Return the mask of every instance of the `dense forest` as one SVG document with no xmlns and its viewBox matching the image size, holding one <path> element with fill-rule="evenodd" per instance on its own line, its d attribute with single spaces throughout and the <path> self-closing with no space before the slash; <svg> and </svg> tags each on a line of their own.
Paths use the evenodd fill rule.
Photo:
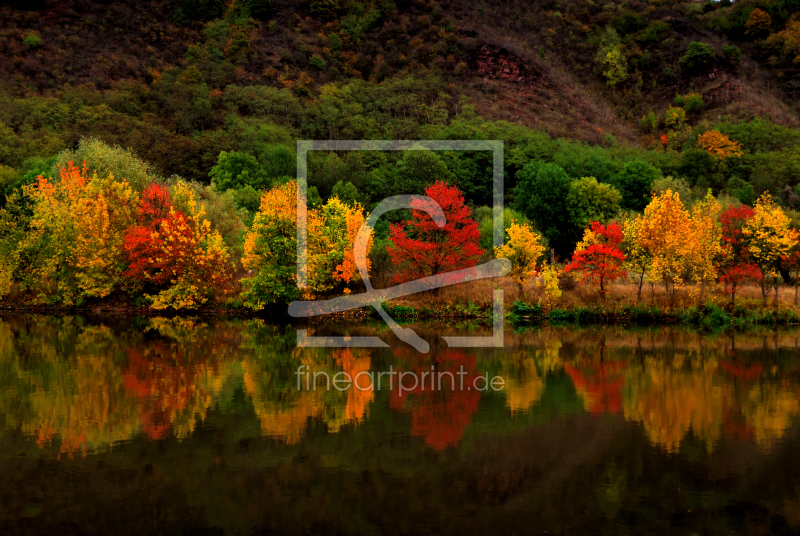
<svg viewBox="0 0 800 536">
<path fill-rule="evenodd" d="M 510 243 L 536 242 L 534 265 L 547 250 L 601 287 L 632 267 L 636 222 L 672 218 L 696 238 L 684 244 L 663 244 L 651 236 L 642 273 L 657 281 L 700 283 L 761 281 L 764 297 L 769 283 L 791 282 L 800 216 L 800 129 L 797 76 L 800 59 L 800 4 L 795 0 L 720 2 L 534 1 L 166 0 L 137 2 L 47 1 L 0 4 L 0 295 L 68 306 L 120 294 L 138 305 L 196 307 L 221 291 L 254 308 L 299 296 L 291 281 L 291 239 L 291 210 L 297 139 L 378 139 L 503 140 L 505 146 L 506 226 Z M 491 255 L 491 154 L 484 152 L 391 153 L 366 152 L 312 153 L 309 161 L 310 203 L 317 227 L 318 276 L 314 294 L 344 291 L 359 278 L 345 251 L 365 213 L 388 194 L 436 192 L 460 214 L 470 250 L 440 255 L 454 269 Z M 377 277 L 385 283 L 411 278 L 401 245 L 422 241 L 411 213 L 400 213 L 377 226 L 370 260 Z M 517 279 L 541 273 L 541 266 L 515 265 Z M 778 237 L 766 248 L 754 241 L 765 228 Z M 664 268 L 660 255 L 679 263 Z M 599 279 L 594 256 L 603 258 Z M 519 248 L 501 254 L 521 257 Z"/>
</svg>

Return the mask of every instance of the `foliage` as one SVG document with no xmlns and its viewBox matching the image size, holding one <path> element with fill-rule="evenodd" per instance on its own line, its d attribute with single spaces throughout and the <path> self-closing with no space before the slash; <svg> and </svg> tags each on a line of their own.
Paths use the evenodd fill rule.
<svg viewBox="0 0 800 536">
<path fill-rule="evenodd" d="M 104 179 L 88 178 L 86 167 L 78 168 L 69 163 L 67 167 L 60 169 L 60 181 L 52 182 L 40 176 L 37 185 L 25 187 L 25 195 L 30 198 L 33 212 L 30 222 L 30 231 L 20 244 L 20 257 L 26 265 L 22 281 L 25 286 L 40 289 L 38 300 L 49 299 L 67 305 L 82 303 L 86 298 L 103 298 L 124 285 L 122 275 L 125 265 L 122 252 L 124 231 L 133 221 L 134 194 L 127 182 L 114 180 L 113 174 Z M 46 296 L 45 289 L 51 284 L 55 287 L 52 296 Z"/>
<path fill-rule="evenodd" d="M 518 285 L 521 291 L 526 282 L 536 275 L 539 265 L 539 261 L 544 253 L 545 249 L 541 242 L 541 236 L 533 230 L 530 224 L 520 224 L 512 220 L 506 231 L 509 237 L 503 246 L 494 248 L 495 257 L 509 259 L 512 264 L 512 269 L 509 275 Z"/>
<path fill-rule="evenodd" d="M 415 202 L 410 220 L 391 226 L 390 235 L 392 246 L 387 249 L 394 263 L 399 269 L 392 281 L 401 283 L 475 265 L 483 251 L 478 247 L 479 233 L 477 224 L 470 216 L 470 212 L 459 190 L 442 182 L 437 182 L 425 190 L 425 194 L 432 199 L 434 203 Z M 424 209 L 432 209 L 438 203 L 447 220 L 445 226 L 440 228 Z"/>
<path fill-rule="evenodd" d="M 565 250 L 568 238 L 563 223 L 567 216 L 567 208 L 566 201 L 569 194 L 570 184 L 569 178 L 562 168 L 554 164 L 531 161 L 517 175 L 518 182 L 514 194 L 514 208 L 520 211 L 537 224 L 539 228 L 555 247 L 561 252 Z"/>
<path fill-rule="evenodd" d="M 800 63 L 800 20 L 790 20 L 782 31 L 770 35 L 765 44 L 769 48 L 775 51 L 783 61 L 795 64 Z"/>
<path fill-rule="evenodd" d="M 793 246 L 797 241 L 797 230 L 791 229 L 789 219 L 780 207 L 776 205 L 769 194 L 764 194 L 757 201 L 752 214 L 743 225 L 741 233 L 748 252 L 752 259 L 752 263 L 759 268 L 764 277 L 762 284 L 762 298 L 766 300 L 766 291 L 765 282 L 767 277 L 777 278 L 780 267 L 781 258 L 789 255 Z"/>
<path fill-rule="evenodd" d="M 284 303 L 297 299 L 300 295 L 296 280 L 297 260 L 296 216 L 297 206 L 297 184 L 291 181 L 273 188 L 262 195 L 260 208 L 245 239 L 243 266 L 254 275 L 241 281 L 247 288 L 242 294 L 247 306 L 257 310 L 276 303 Z"/>
<path fill-rule="evenodd" d="M 220 234 L 212 229 L 203 206 L 199 207 L 193 192 L 186 183 L 177 182 L 171 194 L 161 186 L 153 185 L 143 192 L 138 219 L 138 224 L 127 229 L 122 247 L 130 264 L 125 272 L 126 276 L 143 285 L 144 289 L 159 291 L 152 297 L 154 309 L 192 309 L 204 304 L 218 291 L 224 289 L 231 276 L 230 253 Z M 183 212 L 177 208 L 178 202 L 185 207 Z"/>
<path fill-rule="evenodd" d="M 745 34 L 757 36 L 763 34 L 768 33 L 772 24 L 772 20 L 769 14 L 761 9 L 757 7 L 751 12 L 745 25 L 746 29 Z"/>
<path fill-rule="evenodd" d="M 605 297 L 606 285 L 614 280 L 624 276 L 625 272 L 623 268 L 625 257 L 620 248 L 623 237 L 622 230 L 615 221 L 605 225 L 593 220 L 591 226 L 585 230 L 583 239 L 577 246 L 571 262 L 564 268 L 566 272 L 576 271 L 582 280 L 586 280 L 597 286 L 601 296 Z"/>
<path fill-rule="evenodd" d="M 230 189 L 238 189 L 247 186 L 257 189 L 267 186 L 267 180 L 259 168 L 258 161 L 251 155 L 245 153 L 232 151 L 231 152 L 221 151 L 217 163 L 210 172 L 211 181 L 217 189 L 224 192 Z"/>
<path fill-rule="evenodd" d="M 708 44 L 700 42 L 691 42 L 688 46 L 685 52 L 678 62 L 682 68 L 690 72 L 698 72 L 710 66 L 716 60 L 716 54 L 713 48 Z"/>
<path fill-rule="evenodd" d="M 593 221 L 606 222 L 619 212 L 622 196 L 617 189 L 607 184 L 601 184 L 593 177 L 585 177 L 571 181 L 566 203 L 571 225 L 579 229 L 586 228 Z"/>
<path fill-rule="evenodd" d="M 742 57 L 742 53 L 739 47 L 735 45 L 726 44 L 722 46 L 722 50 L 723 54 L 728 61 L 735 65 L 741 63 Z"/>
<path fill-rule="evenodd" d="M 664 281 L 668 289 L 672 288 L 671 296 L 674 297 L 674 290 L 676 285 L 680 285 L 687 269 L 686 259 L 687 247 L 687 241 L 691 231 L 691 219 L 678 194 L 668 190 L 663 193 L 654 197 L 650 204 L 646 207 L 639 229 L 639 244 L 650 251 L 652 257 L 650 273 L 653 281 Z"/>
<path fill-rule="evenodd" d="M 719 160 L 723 160 L 732 157 L 741 157 L 743 152 L 739 143 L 729 138 L 717 130 L 709 130 L 699 136 L 697 142 L 697 147 L 707 152 Z"/>
<path fill-rule="evenodd" d="M 612 180 L 612 184 L 619 190 L 622 195 L 622 206 L 628 209 L 642 211 L 647 204 L 652 184 L 656 180 L 661 176 L 660 171 L 649 163 L 639 160 L 635 160 L 625 164 Z"/>
</svg>

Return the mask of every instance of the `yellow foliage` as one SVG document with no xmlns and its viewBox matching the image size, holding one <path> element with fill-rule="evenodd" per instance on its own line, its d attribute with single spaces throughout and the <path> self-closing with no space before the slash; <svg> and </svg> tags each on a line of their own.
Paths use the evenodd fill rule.
<svg viewBox="0 0 800 536">
<path fill-rule="evenodd" d="M 788 255 L 792 247 L 798 240 L 798 232 L 794 229 L 790 229 L 790 220 L 780 206 L 776 205 L 769 194 L 764 194 L 756 203 L 753 216 L 746 222 L 742 230 L 748 249 L 757 265 L 765 276 L 777 277 L 777 266 L 782 256 Z"/>
<path fill-rule="evenodd" d="M 685 256 L 689 273 L 695 282 L 712 282 L 717 280 L 719 259 L 722 253 L 722 246 L 721 242 L 722 234 L 720 219 L 722 211 L 721 206 L 709 191 L 704 199 L 693 207 L 691 215 L 690 231 L 686 238 L 686 249 Z"/>
<path fill-rule="evenodd" d="M 717 130 L 709 130 L 699 136 L 697 142 L 697 147 L 708 152 L 710 154 L 720 160 L 723 160 L 730 157 L 739 157 L 743 155 L 741 144 L 729 138 Z"/>
<path fill-rule="evenodd" d="M 691 217 L 681 201 L 678 193 L 669 189 L 655 197 L 645 209 L 644 215 L 638 224 L 639 246 L 648 250 L 652 256 L 650 277 L 655 281 L 663 280 L 673 284 L 679 284 L 687 270 L 686 256 L 687 250 L 687 240 L 692 231 L 692 224 Z"/>
<path fill-rule="evenodd" d="M 535 232 L 530 224 L 519 224 L 513 220 L 507 230 L 510 239 L 502 246 L 494 248 L 496 258 L 505 258 L 510 260 L 512 264 L 512 269 L 509 276 L 521 287 L 536 274 L 539 261 L 543 254 L 545 249 L 541 242 L 541 235 Z"/>
</svg>

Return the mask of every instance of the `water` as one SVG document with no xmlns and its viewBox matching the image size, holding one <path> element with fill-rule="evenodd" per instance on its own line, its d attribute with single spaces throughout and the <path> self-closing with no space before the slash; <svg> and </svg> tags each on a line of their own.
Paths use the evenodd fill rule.
<svg viewBox="0 0 800 536">
<path fill-rule="evenodd" d="M 427 356 L 399 344 L 391 349 L 327 350 L 295 348 L 295 328 L 259 320 L 43 316 L 14 316 L 0 319 L 0 533 L 5 534 L 488 534 L 775 534 L 800 532 L 800 354 L 797 331 L 707 335 L 669 328 L 643 330 L 546 328 L 517 334 L 507 326 L 504 349 L 454 350 L 437 343 Z M 465 372 L 466 384 L 483 375 L 505 379 L 504 390 L 451 389 L 446 379 L 442 389 L 389 390 L 387 377 L 372 389 L 305 390 L 296 373 L 301 364 L 316 373 L 399 371 Z M 381 325 L 361 322 L 348 326 L 311 326 L 316 333 L 337 330 L 391 337 Z M 435 341 L 443 325 L 413 325 L 425 339 Z M 484 334 L 484 326 L 447 325 L 447 333 Z"/>
</svg>

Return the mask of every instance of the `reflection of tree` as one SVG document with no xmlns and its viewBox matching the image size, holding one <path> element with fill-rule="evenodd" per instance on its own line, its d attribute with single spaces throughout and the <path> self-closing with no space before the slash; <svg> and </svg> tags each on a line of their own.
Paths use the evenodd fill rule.
<svg viewBox="0 0 800 536">
<path fill-rule="evenodd" d="M 503 377 L 505 381 L 504 390 L 506 397 L 506 403 L 513 414 L 526 411 L 541 398 L 544 385 L 544 381 L 537 371 L 535 361 L 531 356 L 515 360 L 505 368 Z"/>
<path fill-rule="evenodd" d="M 746 395 L 742 405 L 742 413 L 749 426 L 753 428 L 756 441 L 759 445 L 765 446 L 782 437 L 791 424 L 791 419 L 800 412 L 800 403 L 797 391 L 791 390 L 786 385 L 776 382 L 769 382 L 753 386 Z"/>
<path fill-rule="evenodd" d="M 373 385 L 370 377 L 363 374 L 357 378 L 360 372 L 369 372 L 371 365 L 371 359 L 367 351 L 362 349 L 354 351 L 348 348 L 333 350 L 333 358 L 341 367 L 343 372 L 347 373 L 352 381 L 352 386 L 347 392 L 347 402 L 343 418 L 339 417 L 327 421 L 329 431 L 337 432 L 343 424 L 363 421 L 367 412 L 367 408 L 374 397 Z"/>
<path fill-rule="evenodd" d="M 652 442 L 663 446 L 670 452 L 677 450 L 680 442 L 690 429 L 697 436 L 705 441 L 709 449 L 720 435 L 725 401 L 732 398 L 733 392 L 731 385 L 722 382 L 713 372 L 717 369 L 716 361 L 696 359 L 686 363 L 680 355 L 671 362 L 653 357 L 644 358 L 642 366 L 628 369 L 623 407 L 626 418 L 642 422 Z"/>
<path fill-rule="evenodd" d="M 606 351 L 604 339 L 600 344 L 598 359 L 586 358 L 583 351 L 572 363 L 564 363 L 564 370 L 571 378 L 576 389 L 583 397 L 587 410 L 594 414 L 610 412 L 618 412 L 622 409 L 621 390 L 625 383 L 625 377 L 623 373 L 627 366 L 626 361 L 609 360 L 605 358 Z"/>
<path fill-rule="evenodd" d="M 472 419 L 472 415 L 477 411 L 480 394 L 472 385 L 476 377 L 476 357 L 472 355 L 465 355 L 458 351 L 447 349 L 436 355 L 433 360 L 435 373 L 449 371 L 455 379 L 455 386 L 448 376 L 443 376 L 442 389 L 431 390 L 430 385 L 430 376 L 426 377 L 425 389 L 421 384 L 415 389 L 403 392 L 401 397 L 397 387 L 390 395 L 390 405 L 393 409 L 409 411 L 412 417 L 412 434 L 423 437 L 426 443 L 433 448 L 439 450 L 456 445 L 463 436 Z M 414 372 L 421 381 L 423 372 L 430 372 L 430 365 L 415 355 L 409 359 L 410 366 L 406 368 L 406 372 Z M 462 368 L 467 373 L 463 375 L 463 390 L 456 373 Z M 408 377 L 406 384 L 411 387 Z"/>
<path fill-rule="evenodd" d="M 316 419 L 326 423 L 330 432 L 336 432 L 345 424 L 357 423 L 365 418 L 368 406 L 374 395 L 371 389 L 360 390 L 352 387 L 345 392 L 336 391 L 332 386 L 327 390 L 325 380 L 321 375 L 314 390 L 313 379 L 315 373 L 324 373 L 332 381 L 340 366 L 353 380 L 359 372 L 370 370 L 371 358 L 366 350 L 339 349 L 334 351 L 332 360 L 327 359 L 326 353 L 300 350 L 276 340 L 276 344 L 257 345 L 253 355 L 246 357 L 242 363 L 245 390 L 252 402 L 264 433 L 291 444 L 299 442 L 303 435 L 309 418 Z M 310 375 L 310 389 L 306 389 L 305 375 L 301 377 L 301 389 L 297 389 L 298 378 L 295 373 L 301 365 Z M 367 387 L 371 384 L 369 378 L 363 375 L 359 379 L 360 386 Z"/>
</svg>

